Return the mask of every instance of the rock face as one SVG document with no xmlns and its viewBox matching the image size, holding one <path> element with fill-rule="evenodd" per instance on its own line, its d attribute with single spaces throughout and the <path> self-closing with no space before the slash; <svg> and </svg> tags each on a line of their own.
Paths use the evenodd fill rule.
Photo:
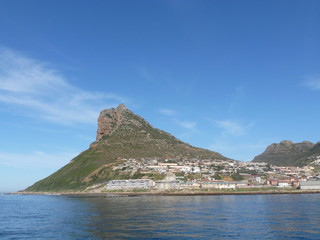
<svg viewBox="0 0 320 240">
<path fill-rule="evenodd" d="M 104 110 L 100 112 L 100 114 L 98 118 L 98 128 L 97 132 L 96 141 L 97 142 L 103 138 L 104 136 L 108 136 L 114 132 L 121 123 L 122 119 L 123 121 L 124 112 L 129 111 L 123 104 L 120 104 L 117 108 L 107 109 Z"/>
<path fill-rule="evenodd" d="M 124 104 L 120 104 L 117 108 L 106 109 L 101 111 L 98 120 L 98 126 L 96 138 L 96 141 L 91 144 L 89 148 L 96 148 L 99 144 L 100 141 L 106 143 L 108 142 L 108 140 L 113 134 L 124 135 L 124 132 L 127 132 L 130 136 L 125 136 L 132 140 L 136 139 L 138 137 L 128 133 L 130 133 L 138 129 L 141 129 L 141 132 L 147 132 L 144 130 L 154 128 L 150 124 L 141 117 L 135 114 L 127 108 Z M 121 139 L 119 143 L 123 141 L 125 139 Z"/>
<path fill-rule="evenodd" d="M 314 154 L 314 149 L 317 148 L 315 144 L 308 141 L 304 141 L 299 143 L 295 143 L 291 141 L 285 140 L 278 143 L 274 143 L 268 146 L 264 152 L 253 159 L 253 162 L 266 162 L 274 165 L 283 166 L 291 166 L 304 165 L 306 159 L 310 156 Z"/>
<path fill-rule="evenodd" d="M 122 159 L 138 159 L 142 158 L 163 160 L 169 156 L 176 159 L 190 159 L 194 158 L 201 159 L 228 159 L 220 154 L 209 150 L 194 147 L 176 138 L 172 135 L 159 129 L 153 127 L 145 120 L 131 111 L 122 104 L 116 108 L 108 109 L 101 111 L 98 120 L 98 127 L 96 141 L 91 144 L 89 149 L 76 156 L 71 162 L 53 174 L 29 187 L 26 191 L 69 191 L 82 190 L 89 185 L 118 178 L 118 173 L 113 168 L 114 164 Z"/>
</svg>

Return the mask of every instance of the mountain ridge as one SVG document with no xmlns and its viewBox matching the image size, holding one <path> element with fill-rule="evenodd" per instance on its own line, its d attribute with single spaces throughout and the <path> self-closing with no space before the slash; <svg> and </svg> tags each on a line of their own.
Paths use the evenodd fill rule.
<svg viewBox="0 0 320 240">
<path fill-rule="evenodd" d="M 275 165 L 282 166 L 303 166 L 308 164 L 311 157 L 316 155 L 320 155 L 320 142 L 315 144 L 308 141 L 304 141 L 296 143 L 288 140 L 284 140 L 279 143 L 273 143 L 266 148 L 264 152 L 257 156 L 251 161 L 256 162 L 264 162 Z"/>
</svg>

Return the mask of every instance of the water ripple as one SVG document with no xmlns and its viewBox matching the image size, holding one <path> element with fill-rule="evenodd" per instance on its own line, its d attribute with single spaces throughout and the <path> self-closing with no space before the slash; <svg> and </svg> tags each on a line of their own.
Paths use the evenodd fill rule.
<svg viewBox="0 0 320 240">
<path fill-rule="evenodd" d="M 307 239 L 318 239 L 320 235 L 320 211 L 318 207 L 320 203 L 320 194 L 311 194 L 309 195 L 266 195 L 238 196 L 197 196 L 163 197 L 165 196 L 126 198 L 74 198 L 59 196 L 0 196 L 0 239 L 135 239 Z"/>
</svg>

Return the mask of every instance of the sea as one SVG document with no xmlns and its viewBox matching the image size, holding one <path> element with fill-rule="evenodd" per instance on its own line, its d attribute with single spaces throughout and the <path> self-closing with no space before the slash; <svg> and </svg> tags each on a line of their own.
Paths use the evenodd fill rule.
<svg viewBox="0 0 320 240">
<path fill-rule="evenodd" d="M 209 196 L 150 196 L 128 197 L 101 197 L 97 198 L 70 196 L 46 195 L 0 195 L 0 239 L 114 239 L 247 239 L 320 239 L 320 194 L 281 194 L 279 195 L 231 195 Z"/>
</svg>

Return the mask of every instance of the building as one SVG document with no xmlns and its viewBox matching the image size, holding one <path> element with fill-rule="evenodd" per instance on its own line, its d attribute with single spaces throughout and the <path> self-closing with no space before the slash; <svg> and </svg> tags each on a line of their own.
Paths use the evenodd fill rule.
<svg viewBox="0 0 320 240">
<path fill-rule="evenodd" d="M 285 187 L 283 188 L 288 187 L 292 186 L 292 185 L 291 181 L 281 180 L 279 180 L 277 184 L 278 187 Z"/>
<path fill-rule="evenodd" d="M 199 189 L 200 187 L 200 183 L 194 182 L 181 182 L 180 185 L 180 189 L 190 189 L 188 190 L 195 189 Z"/>
<path fill-rule="evenodd" d="M 180 181 L 178 180 L 176 180 L 176 176 L 173 173 L 169 172 L 168 172 L 164 180 L 158 181 L 155 182 L 155 187 L 158 189 L 164 190 L 175 189 L 180 189 Z"/>
<path fill-rule="evenodd" d="M 274 179 L 267 179 L 266 182 L 267 185 L 276 186 L 278 185 L 278 181 L 280 180 Z"/>
<path fill-rule="evenodd" d="M 201 188 L 204 189 L 235 189 L 237 184 L 237 182 L 230 182 L 222 181 L 219 181 L 215 182 L 202 182 L 201 184 Z"/>
<path fill-rule="evenodd" d="M 161 180 L 163 181 L 156 181 L 155 184 L 157 189 L 165 190 L 176 189 L 180 189 L 180 182 L 179 180 L 171 181 Z"/>
<path fill-rule="evenodd" d="M 108 182 L 105 188 L 107 189 L 105 190 L 111 190 L 130 189 L 148 189 L 154 187 L 155 185 L 154 181 L 149 179 L 130 179 L 128 180 L 113 180 Z"/>
<path fill-rule="evenodd" d="M 302 181 L 301 183 L 300 181 L 300 186 L 298 187 L 302 190 L 320 190 L 320 181 Z"/>
<path fill-rule="evenodd" d="M 261 176 L 257 175 L 249 175 L 248 178 L 252 183 L 261 183 L 259 184 L 263 183 L 263 178 L 262 180 Z"/>
</svg>

